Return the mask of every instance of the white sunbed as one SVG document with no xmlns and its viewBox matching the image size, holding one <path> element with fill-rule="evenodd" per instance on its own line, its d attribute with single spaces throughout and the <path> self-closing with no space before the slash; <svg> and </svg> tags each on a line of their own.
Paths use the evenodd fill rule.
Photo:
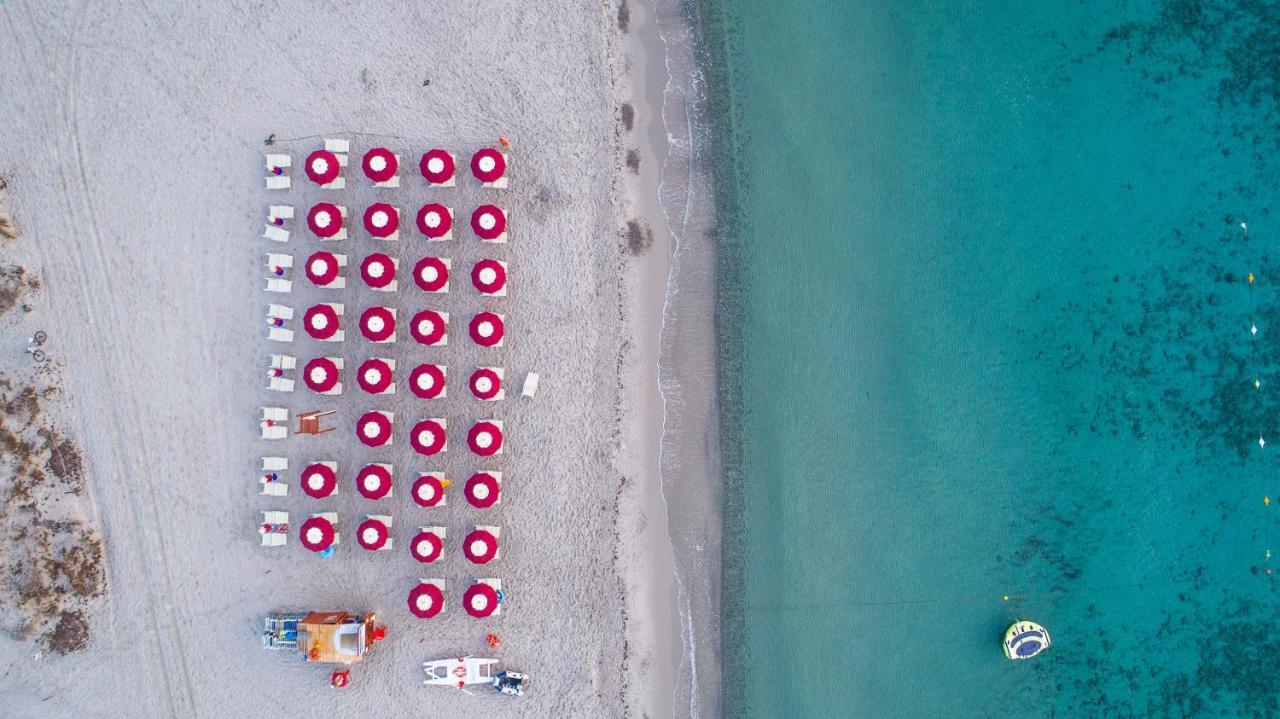
<svg viewBox="0 0 1280 719">
<path fill-rule="evenodd" d="M 277 219 L 294 219 L 294 207 L 289 205 L 270 205 L 268 208 L 268 222 L 272 222 Z"/>
<path fill-rule="evenodd" d="M 344 268 L 348 266 L 348 258 L 346 254 L 335 253 L 333 256 L 335 260 L 336 265 L 341 268 Z"/>
<path fill-rule="evenodd" d="M 345 154 L 350 152 L 350 143 L 348 140 L 335 138 L 325 138 L 324 149 L 329 152 L 337 154 Z"/>
<path fill-rule="evenodd" d="M 272 303 L 274 304 L 269 304 L 268 311 L 268 316 L 285 320 L 292 320 L 295 315 L 293 308 L 286 306 Z"/>
<path fill-rule="evenodd" d="M 534 397 L 539 387 L 539 374 L 531 372 L 527 374 L 522 387 L 522 396 L 530 398 Z"/>
<path fill-rule="evenodd" d="M 277 242 L 287 242 L 290 234 L 288 230 L 272 224 L 266 224 L 263 236 L 267 239 Z"/>
<path fill-rule="evenodd" d="M 265 291 L 279 293 L 287 293 L 291 292 L 291 281 L 287 280 L 267 278 L 266 281 Z"/>
<path fill-rule="evenodd" d="M 503 595 L 502 588 L 502 580 L 495 578 L 485 578 L 476 580 L 477 583 L 485 584 L 493 588 L 499 595 Z M 502 610 L 502 604 L 500 601 L 492 614 L 492 615 L 497 616 L 501 614 Z"/>
<path fill-rule="evenodd" d="M 259 495 L 264 496 L 286 497 L 288 493 L 288 488 L 286 484 L 278 481 L 270 481 L 260 480 L 261 487 Z"/>
<path fill-rule="evenodd" d="M 277 267 L 288 269 L 293 268 L 293 255 L 278 253 L 266 253 L 266 266 L 268 270 L 273 270 Z"/>
<path fill-rule="evenodd" d="M 329 189 L 340 190 L 345 188 L 345 178 L 341 177 L 338 177 L 329 183 L 321 186 L 322 189 Z M 345 164 L 343 161 L 346 156 L 339 156 L 339 160 L 340 164 Z M 345 228 L 338 234 L 345 236 Z M 331 239 L 340 239 L 336 237 Z"/>
<path fill-rule="evenodd" d="M 285 471 L 289 468 L 289 463 L 286 457 L 271 456 L 261 458 L 261 467 L 263 471 Z"/>
<path fill-rule="evenodd" d="M 291 188 L 291 180 L 288 176 L 280 175 L 270 175 L 265 178 L 265 186 L 267 190 L 285 190 Z"/>
<path fill-rule="evenodd" d="M 296 357 L 285 355 L 271 354 L 271 366 L 273 369 L 290 370 L 295 369 L 297 364 Z"/>
<path fill-rule="evenodd" d="M 261 429 L 261 438 L 273 440 L 287 438 L 288 434 L 288 428 L 282 425 L 270 426 L 263 425 Z"/>
<path fill-rule="evenodd" d="M 283 168 L 291 166 L 291 156 L 287 154 L 266 154 L 265 159 L 265 166 L 268 171 L 275 167 Z"/>
<path fill-rule="evenodd" d="M 398 174 L 383 182 L 375 182 L 373 186 L 381 188 L 398 188 L 400 185 L 399 175 Z"/>
<path fill-rule="evenodd" d="M 387 527 L 388 535 L 385 544 L 376 551 L 392 550 L 393 546 L 393 538 L 390 533 L 393 525 L 393 519 L 391 515 L 366 515 L 370 519 L 374 519 L 382 522 Z"/>
<path fill-rule="evenodd" d="M 261 421 L 270 420 L 279 423 L 287 423 L 290 414 L 286 408 L 278 407 L 261 407 Z"/>
<path fill-rule="evenodd" d="M 269 327 L 268 340 L 280 342 L 291 343 L 294 339 L 294 331 L 280 327 Z"/>
<path fill-rule="evenodd" d="M 261 536 L 261 546 L 284 546 L 287 542 L 288 532 L 267 532 L 264 525 L 283 525 L 287 528 L 289 521 L 289 516 L 287 512 L 281 511 L 261 511 L 262 521 L 258 530 Z"/>
<path fill-rule="evenodd" d="M 338 518 L 338 514 L 335 512 L 324 512 L 322 513 L 313 514 L 312 517 L 320 517 L 330 522 L 334 527 L 334 535 L 333 544 L 336 545 L 340 543 L 339 534 L 337 530 Z"/>
<path fill-rule="evenodd" d="M 346 279 L 342 276 L 337 277 L 329 283 L 324 285 L 320 285 L 321 288 L 326 289 L 344 289 L 346 285 Z"/>
<path fill-rule="evenodd" d="M 281 392 L 294 392 L 295 380 L 280 377 L 273 377 L 270 381 L 268 389 Z"/>
<path fill-rule="evenodd" d="M 338 241 L 347 239 L 349 236 L 346 226 L 340 228 L 337 233 L 330 237 L 326 237 L 316 238 L 320 241 Z"/>
</svg>

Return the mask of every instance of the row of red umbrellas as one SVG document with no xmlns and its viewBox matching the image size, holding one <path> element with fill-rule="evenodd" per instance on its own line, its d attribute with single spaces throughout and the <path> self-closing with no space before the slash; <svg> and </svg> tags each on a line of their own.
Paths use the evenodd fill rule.
<svg viewBox="0 0 1280 719">
<path fill-rule="evenodd" d="M 313 391 L 322 394 L 329 393 L 336 388 L 340 380 L 340 359 L 327 357 L 317 357 L 309 361 L 304 367 L 302 378 L 307 387 Z M 393 384 L 393 361 L 381 358 L 371 358 L 362 363 L 356 371 L 357 382 L 362 390 L 370 394 L 382 394 Z M 410 372 L 410 390 L 421 399 L 435 399 L 444 393 L 447 367 L 425 363 L 417 366 Z M 502 392 L 502 374 L 498 368 L 482 367 L 472 373 L 468 384 L 474 396 L 483 400 L 495 400 Z"/>
<path fill-rule="evenodd" d="M 416 215 L 416 226 L 421 234 L 431 240 L 447 239 L 450 235 L 453 222 L 453 210 L 439 203 L 427 203 L 420 207 Z M 311 207 L 307 214 L 307 225 L 313 234 L 323 239 L 332 238 L 340 233 L 346 222 L 343 208 L 329 202 L 319 202 Z M 400 225 L 400 211 L 389 203 L 374 203 L 366 208 L 363 214 L 363 226 L 372 237 L 383 239 L 391 238 L 397 235 Z M 474 234 L 482 240 L 493 241 L 501 240 L 506 232 L 507 218 L 505 211 L 495 205 L 484 203 L 473 210 L 470 223 Z"/>
<path fill-rule="evenodd" d="M 445 150 L 437 148 L 426 151 L 420 158 L 419 167 L 422 176 L 430 185 L 445 186 L 452 184 L 456 170 L 456 163 L 453 155 Z M 384 183 L 397 176 L 399 169 L 399 157 L 386 147 L 375 147 L 365 152 L 361 165 L 366 176 L 375 183 Z M 479 150 L 472 155 L 470 166 L 473 176 L 482 183 L 491 184 L 502 178 L 506 172 L 506 159 L 504 154 L 495 148 L 487 147 Z M 340 176 L 341 164 L 336 153 L 323 149 L 312 152 L 306 159 L 305 170 L 309 179 L 319 185 L 328 185 Z"/>
<path fill-rule="evenodd" d="M 475 582 L 464 591 L 462 603 L 465 610 L 471 617 L 482 618 L 490 616 L 498 609 L 501 599 L 497 590 L 485 582 Z M 408 605 L 411 613 L 420 618 L 432 618 L 441 612 L 444 606 L 444 598 L 442 590 L 434 583 L 424 581 L 415 586 L 408 595 Z"/>
<path fill-rule="evenodd" d="M 430 346 L 447 344 L 448 313 L 431 310 L 422 310 L 413 315 L 409 323 L 409 333 L 417 343 Z M 358 321 L 360 330 L 366 339 L 379 343 L 394 341 L 396 335 L 397 315 L 396 309 L 382 306 L 372 306 L 363 311 Z M 330 303 L 321 303 L 310 307 L 304 312 L 303 321 L 304 328 L 311 337 L 320 340 L 327 340 L 336 336 L 340 329 L 340 318 L 337 306 Z M 468 326 L 468 332 L 473 342 L 484 347 L 502 346 L 505 329 L 503 316 L 489 311 L 482 311 L 473 316 Z"/>
<path fill-rule="evenodd" d="M 377 500 L 390 496 L 393 486 L 393 467 L 379 462 L 366 465 L 357 472 L 355 483 L 357 491 L 366 499 Z M 317 499 L 323 499 L 333 496 L 337 489 L 337 471 L 335 462 L 313 462 L 303 469 L 300 480 L 303 491 L 307 496 Z M 501 473 L 482 471 L 471 475 L 464 484 L 464 495 L 469 504 L 479 509 L 489 508 L 500 501 L 501 489 Z M 423 507 L 442 506 L 445 501 L 447 481 L 438 473 L 423 473 L 413 482 L 411 494 L 416 504 Z"/>
<path fill-rule="evenodd" d="M 360 264 L 360 276 L 367 286 L 374 289 L 387 289 L 392 287 L 396 279 L 399 267 L 398 260 L 384 253 L 376 252 L 365 257 Z M 504 295 L 507 276 L 507 263 L 485 257 L 474 264 L 471 273 L 472 284 L 480 293 L 488 295 Z M 437 293 L 447 288 L 451 263 L 447 258 L 424 257 L 414 266 L 413 279 L 423 291 Z M 309 256 L 304 265 L 304 273 L 313 284 L 323 287 L 329 285 L 338 279 L 343 260 L 334 253 L 326 251 L 316 251 Z"/>
<path fill-rule="evenodd" d="M 417 454 L 432 456 L 447 450 L 447 423 L 444 419 L 428 418 L 416 422 L 409 433 L 410 444 Z M 356 435 L 365 446 L 378 447 L 390 444 L 393 437 L 393 419 L 391 413 L 380 410 L 372 410 L 361 415 L 356 424 Z M 502 422 L 497 420 L 482 420 L 473 424 L 467 435 L 468 446 L 473 453 L 480 456 L 491 456 L 502 452 L 503 440 Z"/>
</svg>

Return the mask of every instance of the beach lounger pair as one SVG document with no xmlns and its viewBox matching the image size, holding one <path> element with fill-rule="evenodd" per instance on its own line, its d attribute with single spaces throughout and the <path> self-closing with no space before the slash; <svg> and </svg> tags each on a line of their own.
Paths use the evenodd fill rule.
<svg viewBox="0 0 1280 719">
<path fill-rule="evenodd" d="M 260 495 L 266 496 L 285 497 L 288 493 L 288 487 L 278 477 L 279 473 L 288 469 L 288 460 L 284 457 L 263 457 L 261 467 L 264 474 L 259 474 Z M 274 480 L 271 475 L 277 475 Z"/>
<path fill-rule="evenodd" d="M 265 168 L 269 174 L 265 177 L 265 185 L 267 190 L 285 190 L 291 188 L 291 178 L 286 174 L 275 174 L 276 169 L 284 170 L 291 166 L 291 156 L 287 154 L 269 154 L 265 155 Z"/>
<path fill-rule="evenodd" d="M 292 282 L 288 280 L 273 278 L 267 278 L 266 281 L 265 291 L 279 293 L 290 293 L 292 288 Z"/>
<path fill-rule="evenodd" d="M 272 341 L 291 343 L 294 339 L 294 331 L 280 327 L 269 327 L 268 339 Z"/>
<path fill-rule="evenodd" d="M 273 407 L 262 407 L 260 425 L 262 439 L 285 439 L 288 435 L 288 424 L 289 414 L 287 408 Z"/>
<path fill-rule="evenodd" d="M 284 546 L 287 542 L 289 526 L 289 513 L 284 511 L 261 511 L 262 520 L 258 529 L 261 539 L 261 546 L 273 547 L 278 546 Z"/>
<path fill-rule="evenodd" d="M 324 149 L 332 153 L 336 156 L 339 166 L 345 169 L 348 165 L 348 154 L 350 150 L 350 142 L 342 139 L 325 138 Z M 339 176 L 329 183 L 320 187 L 323 189 L 332 189 L 339 190 L 345 188 L 345 177 Z M 345 209 L 343 213 L 345 217 Z"/>
</svg>

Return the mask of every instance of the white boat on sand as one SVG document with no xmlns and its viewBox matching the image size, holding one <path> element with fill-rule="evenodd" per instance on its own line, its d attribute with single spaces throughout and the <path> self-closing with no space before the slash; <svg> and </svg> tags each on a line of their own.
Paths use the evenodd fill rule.
<svg viewBox="0 0 1280 719">
<path fill-rule="evenodd" d="M 488 684 L 500 693 L 519 696 L 523 694 L 523 688 L 528 676 L 515 672 L 497 671 L 498 659 L 468 656 L 424 662 L 423 668 L 428 677 L 422 681 L 426 685 L 454 686 L 465 690 L 466 685 L 475 684 Z"/>
</svg>

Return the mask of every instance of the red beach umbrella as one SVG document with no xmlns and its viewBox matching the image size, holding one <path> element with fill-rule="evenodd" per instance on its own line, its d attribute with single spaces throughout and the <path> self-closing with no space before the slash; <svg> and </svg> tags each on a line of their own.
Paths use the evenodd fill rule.
<svg viewBox="0 0 1280 719">
<path fill-rule="evenodd" d="M 409 592 L 408 605 L 411 613 L 420 618 L 430 618 L 436 616 L 442 609 L 444 605 L 443 593 L 436 585 L 425 582 L 421 582 Z"/>
<path fill-rule="evenodd" d="M 326 357 L 319 357 L 311 360 L 304 366 L 303 379 L 308 388 L 317 393 L 325 393 L 331 391 L 337 384 L 339 380 L 339 369 L 334 361 Z"/>
<path fill-rule="evenodd" d="M 481 421 L 474 424 L 468 432 L 468 444 L 473 453 L 482 456 L 489 456 L 500 452 L 503 444 L 503 435 L 501 429 L 494 421 Z"/>
<path fill-rule="evenodd" d="M 412 493 L 415 503 L 422 507 L 433 507 L 443 502 L 445 495 L 444 485 L 438 476 L 430 474 L 423 474 L 415 481 L 412 488 Z"/>
<path fill-rule="evenodd" d="M 308 549 L 314 552 L 321 552 L 333 545 L 336 536 L 333 524 L 324 518 L 316 516 L 308 519 L 301 525 L 299 533 L 301 543 Z"/>
<path fill-rule="evenodd" d="M 484 618 L 493 614 L 498 609 L 498 598 L 497 591 L 488 585 L 483 583 L 477 582 L 466 589 L 463 596 L 463 605 L 468 614 L 477 618 Z"/>
<path fill-rule="evenodd" d="M 418 212 L 416 218 L 417 227 L 423 235 L 432 240 L 444 238 L 450 232 L 452 221 L 452 215 L 446 207 L 437 203 L 429 203 L 423 205 Z"/>
<path fill-rule="evenodd" d="M 357 382 L 364 391 L 370 394 L 380 394 L 388 389 L 392 383 L 393 372 L 389 362 L 380 358 L 372 358 L 361 364 L 357 373 Z"/>
<path fill-rule="evenodd" d="M 410 333 L 417 342 L 426 345 L 437 345 L 446 339 L 447 319 L 444 314 L 431 310 L 423 310 L 413 316 L 410 327 Z"/>
<path fill-rule="evenodd" d="M 432 399 L 438 397 L 444 392 L 446 385 L 445 368 L 431 364 L 420 364 L 411 372 L 409 381 L 411 391 L 418 397 L 424 399 Z"/>
<path fill-rule="evenodd" d="M 323 202 L 315 205 L 308 211 L 307 220 L 308 227 L 318 238 L 328 238 L 336 236 L 341 230 L 343 226 L 343 219 L 340 208 L 331 203 Z"/>
<path fill-rule="evenodd" d="M 360 320 L 360 328 L 363 335 L 372 342 L 383 342 L 395 337 L 395 315 L 391 309 L 379 306 L 367 308 L 362 314 Z"/>
<path fill-rule="evenodd" d="M 371 447 L 378 447 L 389 443 L 392 438 L 392 422 L 390 418 L 378 411 L 370 411 L 362 415 L 357 422 L 357 435 L 362 443 Z"/>
<path fill-rule="evenodd" d="M 497 556 L 498 548 L 498 538 L 488 531 L 483 529 L 475 529 L 467 535 L 463 542 L 463 548 L 464 554 L 469 561 L 476 564 L 485 564 L 491 561 Z"/>
<path fill-rule="evenodd" d="M 422 290 L 428 292 L 440 292 L 447 286 L 449 278 L 449 269 L 445 261 L 436 257 L 424 257 L 414 266 L 414 280 Z"/>
<path fill-rule="evenodd" d="M 369 179 L 376 183 L 386 182 L 395 176 L 398 170 L 398 160 L 395 154 L 385 147 L 375 147 L 366 152 L 363 158 L 362 165 L 364 172 Z"/>
<path fill-rule="evenodd" d="M 471 219 L 471 226 L 475 234 L 483 240 L 496 240 L 504 233 L 506 225 L 506 215 L 501 209 L 494 205 L 486 204 L 478 207 L 473 211 Z"/>
<path fill-rule="evenodd" d="M 389 238 L 397 232 L 399 224 L 399 214 L 395 207 L 387 203 L 375 203 L 366 208 L 363 217 L 363 225 L 370 235 L 376 238 Z"/>
<path fill-rule="evenodd" d="M 366 257 L 361 264 L 361 276 L 363 280 L 370 288 L 379 289 L 387 287 L 395 280 L 396 274 L 395 262 L 391 257 L 383 253 L 373 253 Z"/>
<path fill-rule="evenodd" d="M 337 259 L 333 253 L 322 251 L 312 253 L 306 262 L 305 269 L 306 275 L 311 282 L 318 286 L 325 286 L 337 279 L 339 271 Z"/>
<path fill-rule="evenodd" d="M 419 166 L 422 176 L 430 183 L 434 185 L 442 185 L 447 183 L 453 178 L 455 171 L 455 163 L 451 154 L 444 150 L 438 148 L 427 151 L 422 155 Z"/>
<path fill-rule="evenodd" d="M 369 518 L 360 524 L 357 530 L 357 540 L 360 545 L 367 550 L 374 551 L 381 549 L 387 543 L 389 536 L 389 529 L 381 520 Z"/>
<path fill-rule="evenodd" d="M 411 553 L 418 562 L 427 563 L 433 562 L 440 558 L 443 548 L 443 543 L 439 536 L 434 532 L 423 530 L 417 533 L 412 540 L 410 546 Z"/>
<path fill-rule="evenodd" d="M 334 153 L 321 149 L 313 152 L 308 156 L 305 165 L 305 170 L 309 179 L 319 185 L 324 185 L 328 184 L 338 177 L 340 170 L 338 159 Z"/>
<path fill-rule="evenodd" d="M 493 148 L 485 147 L 473 154 L 471 161 L 471 169 L 474 176 L 482 183 L 492 183 L 501 178 L 505 172 L 506 164 L 504 155 L 500 152 Z"/>
<path fill-rule="evenodd" d="M 373 500 L 381 499 L 389 494 L 392 488 L 392 475 L 387 466 L 380 464 L 369 464 L 360 470 L 356 478 L 357 489 L 361 495 L 368 499 Z"/>
<path fill-rule="evenodd" d="M 469 384 L 474 397 L 484 400 L 493 400 L 502 389 L 500 376 L 492 369 L 486 367 L 476 370 L 471 376 Z"/>
<path fill-rule="evenodd" d="M 485 472 L 478 472 L 470 477 L 465 484 L 464 493 L 469 503 L 480 510 L 493 506 L 500 498 L 500 483 L 492 474 Z"/>
<path fill-rule="evenodd" d="M 505 288 L 506 278 L 506 268 L 502 262 L 491 259 L 482 259 L 473 266 L 471 277 L 474 286 L 480 293 L 492 295 L 499 293 Z"/>
<path fill-rule="evenodd" d="M 336 488 L 337 479 L 334 470 L 328 465 L 316 462 L 308 465 L 301 474 L 301 482 L 304 493 L 315 499 L 323 499 L 332 495 Z"/>
<path fill-rule="evenodd" d="M 498 345 L 502 342 L 504 331 L 504 324 L 501 316 L 491 312 L 483 311 L 474 316 L 469 325 L 469 332 L 472 339 L 476 344 L 487 347 Z"/>
<path fill-rule="evenodd" d="M 339 331 L 339 318 L 335 310 L 327 304 L 311 306 L 304 314 L 304 326 L 308 334 L 315 339 L 324 340 L 332 337 Z"/>
<path fill-rule="evenodd" d="M 420 454 L 427 456 L 434 455 L 444 450 L 447 445 L 446 429 L 442 420 L 430 419 L 424 419 L 415 424 L 409 439 L 414 450 Z"/>
</svg>

